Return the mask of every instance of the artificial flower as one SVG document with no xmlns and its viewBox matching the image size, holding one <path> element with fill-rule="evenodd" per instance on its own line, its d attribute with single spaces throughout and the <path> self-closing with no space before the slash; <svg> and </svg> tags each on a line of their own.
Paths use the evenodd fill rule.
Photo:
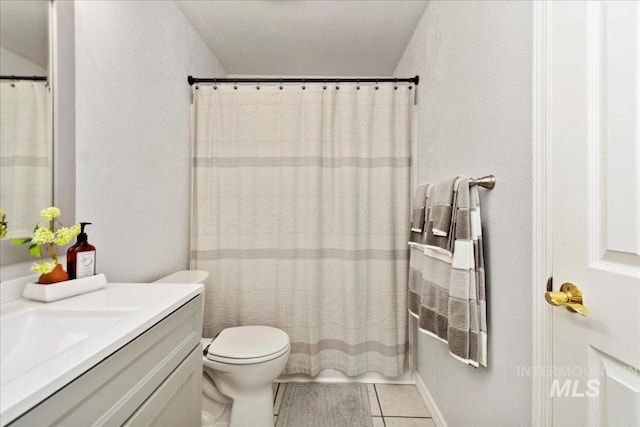
<svg viewBox="0 0 640 427">
<path fill-rule="evenodd" d="M 68 244 L 72 239 L 80 233 L 80 224 L 76 224 L 71 227 L 61 227 L 55 232 L 55 236 L 53 242 L 55 245 L 62 246 Z"/>
<path fill-rule="evenodd" d="M 61 214 L 60 210 L 56 207 L 50 207 L 43 209 L 40 213 L 40 217 L 45 220 L 48 221 L 52 221 Z"/>
<path fill-rule="evenodd" d="M 29 243 L 28 252 L 32 255 L 38 257 L 42 256 L 41 246 L 43 246 L 47 253 L 51 257 L 51 261 L 43 261 L 40 263 L 34 263 L 31 268 L 32 271 L 44 274 L 51 272 L 58 263 L 57 256 L 54 249 L 55 245 L 62 246 L 68 244 L 74 237 L 78 235 L 81 229 L 80 224 L 76 224 L 71 227 L 60 226 L 56 231 L 55 226 L 57 221 L 56 219 L 61 213 L 57 207 L 52 206 L 44 209 L 40 212 L 40 217 L 48 222 L 48 227 L 42 227 L 37 223 L 32 236 L 25 238 L 12 238 L 11 241 L 15 244 L 22 244 Z"/>
<path fill-rule="evenodd" d="M 44 261 L 40 263 L 34 263 L 31 267 L 31 271 L 41 274 L 45 274 L 49 273 L 54 269 L 57 264 L 57 261 Z"/>
<path fill-rule="evenodd" d="M 38 227 L 34 232 L 31 241 L 32 244 L 39 245 L 54 243 L 54 234 L 49 228 Z"/>
<path fill-rule="evenodd" d="M 4 213 L 0 207 L 0 239 L 6 237 L 7 231 L 6 215 Z"/>
</svg>

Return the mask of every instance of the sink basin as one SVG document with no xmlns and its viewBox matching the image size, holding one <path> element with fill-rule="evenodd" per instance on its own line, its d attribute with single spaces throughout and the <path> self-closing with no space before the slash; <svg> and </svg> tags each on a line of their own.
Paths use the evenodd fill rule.
<svg viewBox="0 0 640 427">
<path fill-rule="evenodd" d="M 102 289 L 46 303 L 20 298 L 0 304 L 0 427 L 8 424 L 33 408 L 128 344 L 164 318 L 202 292 L 202 284 L 166 284 L 108 283 Z"/>
<path fill-rule="evenodd" d="M 0 325 L 0 356 L 1 384 L 5 384 L 58 354 L 74 346 L 107 327 L 119 321 L 132 312 L 136 308 L 121 308 L 113 309 L 88 310 L 82 309 L 60 309 L 38 308 L 18 313 L 2 318 Z"/>
</svg>

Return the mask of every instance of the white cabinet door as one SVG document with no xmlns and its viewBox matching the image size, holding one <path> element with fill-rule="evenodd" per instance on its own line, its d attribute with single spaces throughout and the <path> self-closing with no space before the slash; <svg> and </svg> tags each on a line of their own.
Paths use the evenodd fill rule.
<svg viewBox="0 0 640 427">
<path fill-rule="evenodd" d="M 602 1 L 570 2 L 550 1 L 551 90 L 550 119 L 552 158 L 553 278 L 555 292 L 564 282 L 571 282 L 581 290 L 588 313 L 586 317 L 561 307 L 553 308 L 553 361 L 551 395 L 553 399 L 553 424 L 557 426 L 573 425 L 640 426 L 640 257 L 640 118 L 640 4 L 635 1 L 606 2 Z"/>
<path fill-rule="evenodd" d="M 130 419 L 126 421 L 125 426 L 133 426 L 201 427 L 202 371 L 202 351 L 199 345 L 148 399 Z"/>
</svg>

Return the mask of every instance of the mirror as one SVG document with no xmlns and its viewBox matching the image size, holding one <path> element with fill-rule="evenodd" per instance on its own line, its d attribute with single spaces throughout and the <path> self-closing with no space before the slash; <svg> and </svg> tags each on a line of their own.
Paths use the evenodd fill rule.
<svg viewBox="0 0 640 427">
<path fill-rule="evenodd" d="M 0 207 L 6 216 L 7 228 L 7 237 L 22 237 L 31 235 L 40 210 L 53 204 L 53 157 L 52 106 L 50 79 L 50 50 L 49 25 L 50 2 L 46 0 L 27 1 L 17 0 L 1 0 L 0 8 L 0 108 Z"/>
<path fill-rule="evenodd" d="M 58 207 L 62 211 L 61 222 L 66 225 L 75 224 L 75 31 L 74 2 L 57 0 L 18 1 L 14 0 L 0 0 L 2 29 L 9 22 L 4 7 L 12 3 L 38 3 L 46 6 L 47 12 L 44 25 L 39 28 L 46 28 L 48 52 L 49 109 L 50 121 L 49 126 L 52 144 L 52 183 L 49 187 L 49 203 L 38 207 L 29 217 L 26 222 L 31 230 L 39 218 L 39 210 L 52 204 Z M 27 253 L 26 247 L 13 245 L 6 239 L 1 239 L 0 244 L 0 281 L 29 274 L 29 266 L 35 259 Z M 33 27 L 24 24 L 21 28 L 24 33 Z M 13 220 L 7 216 L 10 231 L 13 225 Z M 64 253 L 64 247 L 58 253 Z"/>
</svg>

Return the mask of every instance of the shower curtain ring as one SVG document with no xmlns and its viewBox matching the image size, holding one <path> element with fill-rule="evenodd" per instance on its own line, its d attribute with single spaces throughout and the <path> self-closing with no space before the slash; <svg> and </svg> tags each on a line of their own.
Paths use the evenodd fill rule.
<svg viewBox="0 0 640 427">
<path fill-rule="evenodd" d="M 259 78 L 257 78 L 256 81 L 256 89 L 259 90 L 260 90 L 260 85 Z"/>
<path fill-rule="evenodd" d="M 357 84 L 356 89 L 359 90 L 360 90 L 360 82 L 358 77 L 357 82 Z"/>
<path fill-rule="evenodd" d="M 280 81 L 279 89 L 282 90 L 283 88 L 282 84 L 282 80 L 281 77 L 279 81 Z"/>
<path fill-rule="evenodd" d="M 217 90 L 217 78 L 214 78 L 214 84 L 213 89 L 216 90 Z"/>
<path fill-rule="evenodd" d="M 327 86 L 326 85 L 326 79 L 324 79 L 323 90 L 326 90 Z"/>
<path fill-rule="evenodd" d="M 375 90 L 378 90 L 379 88 L 378 83 L 378 79 L 376 79 L 375 82 Z"/>
<path fill-rule="evenodd" d="M 339 90 L 340 86 L 339 88 L 339 79 L 336 79 L 336 90 Z"/>
<path fill-rule="evenodd" d="M 306 80 L 307 79 L 303 78 L 303 84 L 302 89 L 305 90 L 306 88 Z"/>
<path fill-rule="evenodd" d="M 237 81 L 238 80 L 234 79 L 234 90 L 237 90 Z"/>
<path fill-rule="evenodd" d="M 397 82 L 397 78 L 395 78 L 394 81 L 394 90 L 397 90 L 398 89 Z"/>
</svg>

